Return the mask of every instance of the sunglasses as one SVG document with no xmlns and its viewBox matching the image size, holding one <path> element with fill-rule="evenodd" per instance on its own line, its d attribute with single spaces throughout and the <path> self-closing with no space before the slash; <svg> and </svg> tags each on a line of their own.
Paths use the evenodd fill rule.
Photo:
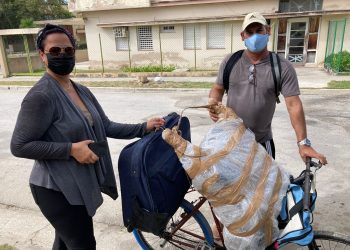
<svg viewBox="0 0 350 250">
<path fill-rule="evenodd" d="M 65 54 L 69 56 L 74 56 L 75 52 L 75 49 L 72 47 L 51 47 L 48 51 L 44 51 L 47 53 L 51 55 L 52 56 L 56 57 L 60 55 L 61 54 Z"/>
<path fill-rule="evenodd" d="M 250 84 L 256 85 L 256 69 L 254 64 L 250 66 L 249 69 L 249 73 L 248 80 Z"/>
</svg>

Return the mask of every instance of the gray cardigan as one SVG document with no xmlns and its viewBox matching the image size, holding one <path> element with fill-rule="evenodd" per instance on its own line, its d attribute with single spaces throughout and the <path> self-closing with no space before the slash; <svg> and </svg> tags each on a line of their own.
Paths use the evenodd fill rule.
<svg viewBox="0 0 350 250">
<path fill-rule="evenodd" d="M 102 141 L 109 137 L 119 139 L 128 139 L 144 136 L 146 123 L 138 124 L 123 124 L 110 121 L 94 96 L 89 89 L 77 83 L 73 83 L 74 88 L 92 115 L 94 127 L 91 127 L 82 112 L 72 101 L 56 80 L 46 73 L 30 90 L 23 100 L 11 141 L 11 152 L 16 156 L 35 160 L 29 183 L 62 192 L 71 205 L 85 205 L 89 215 L 93 216 L 103 201 L 101 192 L 105 193 L 115 200 L 118 196 L 116 182 L 109 150 L 107 155 L 102 157 L 94 164 L 79 164 L 70 154 L 72 143 L 87 140 Z"/>
</svg>

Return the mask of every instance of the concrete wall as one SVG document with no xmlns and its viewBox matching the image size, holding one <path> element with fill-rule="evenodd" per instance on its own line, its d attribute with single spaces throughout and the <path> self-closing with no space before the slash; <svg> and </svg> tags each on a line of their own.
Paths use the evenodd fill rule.
<svg viewBox="0 0 350 250">
<path fill-rule="evenodd" d="M 87 11 L 93 10 L 114 9 L 135 8 L 145 7 L 149 7 L 150 5 L 150 1 L 148 0 L 70 0 L 68 4 L 68 6 L 69 10 L 74 12 Z"/>
<path fill-rule="evenodd" d="M 344 20 L 346 17 L 347 21 L 346 30 L 344 36 L 343 51 L 346 50 L 350 52 L 350 15 L 331 15 L 327 16 L 323 16 L 321 20 L 319 37 L 318 42 L 318 47 L 316 57 L 316 64 L 321 66 L 324 62 L 326 50 L 328 32 L 329 26 L 329 22 L 335 20 Z M 342 38 L 339 35 L 336 39 L 338 40 Z"/>
<path fill-rule="evenodd" d="M 349 10 L 350 8 L 349 4 L 349 0 L 323 0 L 323 10 Z"/>
<path fill-rule="evenodd" d="M 195 68 L 195 61 L 198 69 L 213 69 L 218 68 L 219 64 L 225 55 L 234 51 L 244 48 L 240 35 L 241 21 L 235 21 L 231 22 L 223 22 L 225 26 L 225 48 L 221 49 L 207 49 L 207 24 L 203 23 L 199 24 L 200 30 L 200 49 L 184 49 L 184 33 L 182 24 L 175 25 L 175 33 L 159 33 L 159 25 L 152 26 L 153 42 L 153 51 L 140 51 L 138 48 L 136 27 L 129 27 L 130 51 L 130 58 L 132 66 L 143 65 L 160 65 L 162 56 L 164 65 L 174 65 L 178 68 Z M 104 59 L 104 65 L 108 68 L 119 68 L 123 66 L 129 66 L 129 51 L 117 51 L 115 41 L 113 30 L 112 28 L 99 28 L 101 38 L 103 59 Z M 98 32 L 87 37 L 88 45 L 89 58 L 93 67 L 101 67 L 101 56 L 99 44 Z M 231 35 L 232 37 L 232 46 L 231 43 Z M 161 51 L 160 48 L 160 40 L 161 42 Z"/>
<path fill-rule="evenodd" d="M 98 34 L 100 34 L 102 43 L 102 52 L 105 66 L 114 68 L 122 66 L 128 66 L 131 60 L 132 65 L 160 64 L 159 24 L 171 24 L 175 26 L 175 33 L 160 33 L 163 60 L 163 64 L 174 64 L 179 67 L 193 68 L 195 60 L 198 69 L 215 69 L 224 56 L 228 53 L 244 48 L 243 43 L 239 37 L 241 23 L 245 14 L 254 11 L 272 15 L 278 10 L 279 0 L 260 0 L 230 1 L 222 2 L 218 0 L 213 4 L 206 3 L 187 5 L 178 5 L 163 7 L 120 9 L 101 11 L 91 11 L 83 12 L 86 32 L 89 58 L 94 66 L 101 66 L 101 54 Z M 316 56 L 314 65 L 322 65 L 325 54 L 329 21 L 343 18 L 346 16 L 334 13 L 321 16 Z M 207 49 L 207 23 L 218 21 L 218 19 L 225 23 L 225 49 Z M 185 23 L 198 23 L 201 28 L 201 49 L 195 51 L 183 49 L 183 28 Z M 136 26 L 153 25 L 153 51 L 138 51 Z M 112 26 L 129 26 L 130 46 L 130 51 L 116 51 L 116 45 Z M 349 0 L 323 0 L 323 10 L 330 11 L 343 11 L 348 9 Z M 268 48 L 273 51 L 276 41 L 277 18 L 271 19 L 272 29 L 272 34 Z M 345 39 L 350 40 L 349 27 L 348 22 Z M 159 4 L 165 2 L 160 0 L 153 0 L 152 3 Z M 344 49 L 350 49 L 350 44 L 344 42 Z M 170 1 L 176 4 L 176 0 Z"/>
<path fill-rule="evenodd" d="M 256 1 L 231 2 L 212 4 L 203 4 L 198 10 L 198 5 L 164 7 L 108 11 L 92 12 L 83 12 L 89 57 L 92 67 L 101 67 L 101 57 L 100 44 L 98 35 L 100 34 L 102 46 L 103 57 L 105 66 L 111 68 L 125 66 L 129 65 L 129 51 L 116 51 L 116 46 L 115 39 L 112 27 L 99 27 L 99 24 L 113 23 L 146 22 L 161 20 L 169 20 L 170 25 L 175 20 L 183 20 L 175 26 L 175 33 L 160 33 L 163 61 L 164 64 L 174 64 L 178 67 L 194 68 L 196 60 L 197 68 L 210 69 L 217 68 L 220 62 L 225 55 L 231 52 L 244 48 L 240 35 L 242 20 L 230 21 L 225 22 L 225 49 L 207 49 L 207 23 L 200 23 L 201 35 L 201 49 L 196 51 L 196 58 L 193 50 L 188 50 L 184 49 L 183 40 L 183 27 L 184 23 L 190 23 L 189 19 L 198 19 L 203 21 L 203 18 L 215 18 L 220 12 L 220 16 L 234 16 L 238 19 L 243 19 L 243 14 L 252 11 L 258 4 L 259 8 L 255 8 L 264 13 L 271 13 L 278 9 L 278 5 L 276 0 L 266 0 L 263 5 Z M 130 47 L 130 58 L 133 65 L 137 65 L 160 64 L 159 25 L 152 25 L 153 41 L 153 51 L 138 51 L 136 25 L 135 25 L 129 27 Z M 233 43 L 231 44 L 231 35 Z"/>
<path fill-rule="evenodd" d="M 85 50 L 76 50 L 75 57 L 76 62 L 84 62 L 89 60 L 88 56 L 88 52 L 87 49 L 83 49 Z"/>
<path fill-rule="evenodd" d="M 7 60 L 10 73 L 18 73 L 29 72 L 29 69 L 26 56 L 18 56 L 14 57 L 8 57 Z M 39 55 L 31 55 L 30 58 L 31 58 L 32 68 L 33 71 L 44 69 L 44 65 L 42 63 L 40 57 L 39 59 Z"/>
<path fill-rule="evenodd" d="M 253 0 L 252 1 L 234 2 L 221 3 L 213 4 L 193 5 L 162 7 L 114 10 L 94 12 L 84 12 L 83 17 L 88 20 L 90 18 L 98 18 L 98 23 L 129 23 L 144 22 L 167 21 L 170 23 L 177 21 L 188 22 L 195 19 L 228 17 L 237 18 L 237 17 L 243 19 L 244 15 L 252 11 L 259 11 L 262 13 L 275 13 L 278 9 L 278 0 L 269 0 L 263 1 Z M 90 32 L 87 29 L 86 32 Z"/>
</svg>

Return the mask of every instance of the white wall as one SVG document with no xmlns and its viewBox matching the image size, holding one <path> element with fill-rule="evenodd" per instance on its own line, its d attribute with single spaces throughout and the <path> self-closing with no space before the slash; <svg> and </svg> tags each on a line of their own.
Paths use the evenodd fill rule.
<svg viewBox="0 0 350 250">
<path fill-rule="evenodd" d="M 211 4 L 193 5 L 177 6 L 163 7 L 143 8 L 125 9 L 115 10 L 112 9 L 108 11 L 84 12 L 83 15 L 87 19 L 91 17 L 95 18 L 99 18 L 100 23 L 122 23 L 145 22 L 167 21 L 171 22 L 180 20 L 185 21 L 190 21 L 194 19 L 213 18 L 213 19 L 222 17 L 235 18 L 235 19 L 239 18 L 243 19 L 244 15 L 253 11 L 258 11 L 262 13 L 275 13 L 278 9 L 278 0 L 264 0 L 266 1 L 252 0 L 254 1 L 232 2 Z"/>
<path fill-rule="evenodd" d="M 349 0 L 323 0 L 323 10 L 349 10 Z"/>
<path fill-rule="evenodd" d="M 68 9 L 73 12 L 90 11 L 90 10 L 117 9 L 132 8 L 149 7 L 150 5 L 150 0 L 70 0 L 68 3 Z"/>
<path fill-rule="evenodd" d="M 318 42 L 318 46 L 316 58 L 316 64 L 321 65 L 324 63 L 324 59 L 326 50 L 328 31 L 329 27 L 329 22 L 335 20 L 342 20 L 347 19 L 346 30 L 344 36 L 344 44 L 343 50 L 346 50 L 350 52 L 350 15 L 330 15 L 328 16 L 323 16 L 321 20 L 319 37 Z M 340 41 L 341 37 L 339 36 L 335 38 L 339 41 Z"/>
<path fill-rule="evenodd" d="M 98 24 L 116 24 L 139 22 L 151 23 L 153 22 L 169 20 L 168 23 L 177 22 L 182 22 L 175 25 L 175 33 L 161 33 L 163 64 L 174 64 L 180 67 L 194 68 L 195 62 L 194 50 L 185 50 L 183 44 L 183 22 L 197 22 L 206 18 L 210 18 L 214 20 L 219 17 L 232 17 L 233 21 L 225 21 L 225 49 L 207 49 L 207 23 L 201 23 L 201 49 L 196 51 L 196 60 L 198 69 L 216 69 L 224 56 L 232 51 L 236 51 L 245 47 L 240 37 L 241 26 L 244 15 L 254 10 L 264 13 L 274 13 L 278 8 L 278 0 L 272 0 L 260 1 L 258 0 L 245 1 L 210 4 L 145 8 L 89 12 L 83 12 L 84 19 L 86 23 L 85 27 L 90 60 L 95 64 L 100 65 L 101 58 L 98 34 L 101 34 L 104 61 L 106 66 L 110 65 L 113 67 L 125 65 L 129 65 L 129 52 L 125 51 L 116 51 L 115 40 L 112 28 L 103 28 L 98 26 Z M 129 27 L 131 56 L 132 64 L 160 64 L 159 33 L 159 25 L 153 25 L 153 51 L 138 51 L 136 31 L 136 27 Z M 231 47 L 231 32 L 233 32 L 232 40 L 233 44 Z"/>
<path fill-rule="evenodd" d="M 183 24 L 175 25 L 175 33 L 160 33 L 163 64 L 168 65 L 172 64 L 179 68 L 194 68 L 196 63 L 197 69 L 217 69 L 221 61 L 226 54 L 245 48 L 240 36 L 241 21 L 234 21 L 232 22 L 224 22 L 225 28 L 225 48 L 221 49 L 207 49 L 207 23 L 200 24 L 201 43 L 200 48 L 195 51 L 192 49 L 184 49 L 183 38 Z M 113 28 L 100 28 L 95 25 L 97 20 L 90 18 L 85 30 L 90 30 L 87 34 L 87 42 L 89 54 L 89 58 L 93 66 L 101 66 L 101 62 L 100 44 L 98 36 L 100 34 L 102 45 L 103 58 L 105 66 L 109 68 L 117 68 L 123 66 L 129 66 L 129 51 L 117 51 L 113 30 Z M 159 25 L 152 26 L 153 42 L 153 51 L 140 51 L 138 48 L 136 27 L 129 27 L 130 51 L 130 57 L 133 66 L 140 65 L 160 65 L 160 59 L 161 57 L 159 39 Z M 233 44 L 231 47 L 231 34 Z"/>
</svg>

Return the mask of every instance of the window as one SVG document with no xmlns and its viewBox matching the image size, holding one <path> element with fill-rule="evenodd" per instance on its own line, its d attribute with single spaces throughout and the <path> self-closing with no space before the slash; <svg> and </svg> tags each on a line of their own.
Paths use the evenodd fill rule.
<svg viewBox="0 0 350 250">
<path fill-rule="evenodd" d="M 225 48 L 225 24 L 223 23 L 212 23 L 208 24 L 208 48 L 211 49 L 218 49 Z"/>
<path fill-rule="evenodd" d="M 116 43 L 116 49 L 117 51 L 122 50 L 129 50 L 128 39 L 128 27 L 118 27 L 114 28 L 115 39 Z"/>
<path fill-rule="evenodd" d="M 200 43 L 201 45 L 200 26 L 201 25 L 195 24 L 187 24 L 185 25 L 184 26 L 184 49 L 194 49 L 194 44 L 196 45 L 195 47 L 196 49 L 200 49 L 201 48 Z"/>
<path fill-rule="evenodd" d="M 282 12 L 294 12 L 313 11 L 317 11 L 322 10 L 322 8 L 323 0 L 280 0 L 279 7 L 279 11 Z"/>
<path fill-rule="evenodd" d="M 164 33 L 173 33 L 175 32 L 175 28 L 174 25 L 168 25 L 164 26 L 161 26 L 161 32 Z"/>
<path fill-rule="evenodd" d="M 141 27 L 137 27 L 138 45 L 138 49 L 141 50 L 153 50 L 153 42 L 152 31 L 152 27 L 150 26 L 139 26 Z"/>
</svg>

